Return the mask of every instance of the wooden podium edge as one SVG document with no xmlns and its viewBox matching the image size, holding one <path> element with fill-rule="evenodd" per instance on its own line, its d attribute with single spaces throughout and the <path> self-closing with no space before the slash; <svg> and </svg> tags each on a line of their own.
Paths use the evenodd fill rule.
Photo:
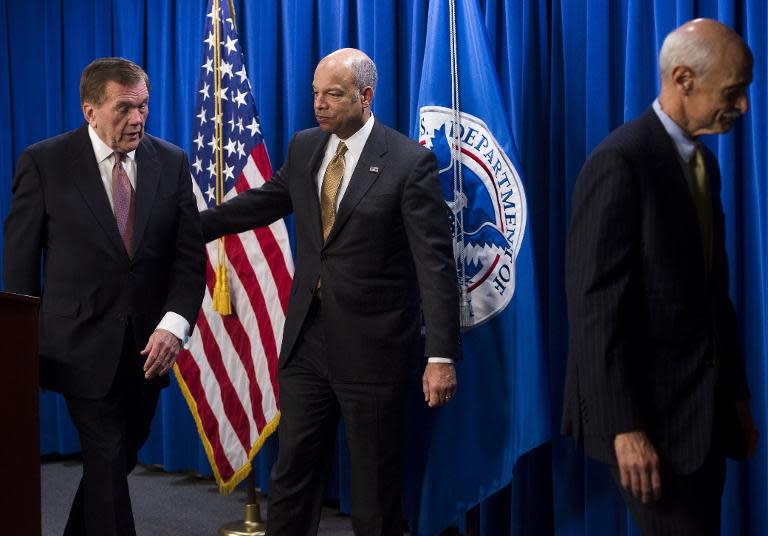
<svg viewBox="0 0 768 536">
<path fill-rule="evenodd" d="M 9 467 L 3 466 L 4 483 L 8 496 L 0 499 L 0 514 L 2 518 L 3 534 L 41 536 L 40 420 L 39 416 L 38 355 L 38 315 L 40 298 L 32 296 L 0 291 L 0 316 L 2 320 L 3 346 L 3 356 L 7 361 L 0 394 L 0 420 L 16 431 L 16 437 L 12 440 L 0 442 L 0 459 Z"/>
<path fill-rule="evenodd" d="M 39 305 L 42 300 L 38 297 L 23 294 L 11 293 L 13 292 L 0 291 L 0 298 L 4 299 L 8 299 L 14 301 Z"/>
</svg>

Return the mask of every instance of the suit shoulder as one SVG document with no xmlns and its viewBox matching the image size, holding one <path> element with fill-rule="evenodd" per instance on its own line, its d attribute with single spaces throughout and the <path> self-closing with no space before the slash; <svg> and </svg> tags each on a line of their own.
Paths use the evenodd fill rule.
<svg viewBox="0 0 768 536">
<path fill-rule="evenodd" d="M 318 127 L 314 127 L 298 131 L 294 134 L 292 142 L 302 144 L 306 143 L 314 145 L 329 135 L 324 132 Z"/>
<path fill-rule="evenodd" d="M 70 146 L 76 139 L 79 133 L 79 129 L 75 129 L 34 143 L 27 147 L 24 152 L 33 155 L 49 155 L 68 151 Z"/>
<path fill-rule="evenodd" d="M 653 122 L 655 118 L 650 116 L 647 112 L 639 117 L 621 125 L 611 132 L 590 154 L 590 158 L 608 152 L 616 153 L 630 159 L 638 155 L 648 155 L 658 151 L 660 145 L 670 142 L 668 135 L 657 119 L 658 125 Z"/>
<path fill-rule="evenodd" d="M 395 153 L 399 158 L 410 159 L 429 158 L 434 157 L 434 153 L 422 145 L 417 141 L 409 137 L 394 129 L 382 124 L 386 137 L 389 151 Z"/>
</svg>

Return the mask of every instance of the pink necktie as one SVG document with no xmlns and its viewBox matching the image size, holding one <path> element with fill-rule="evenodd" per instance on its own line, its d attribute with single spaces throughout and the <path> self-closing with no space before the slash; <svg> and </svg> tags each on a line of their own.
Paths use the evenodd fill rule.
<svg viewBox="0 0 768 536">
<path fill-rule="evenodd" d="M 112 195 L 114 208 L 114 212 L 120 234 L 129 257 L 133 257 L 133 231 L 135 200 L 134 191 L 127 174 L 121 163 L 125 155 L 122 153 L 114 152 L 114 158 L 115 160 L 112 171 Z"/>
</svg>

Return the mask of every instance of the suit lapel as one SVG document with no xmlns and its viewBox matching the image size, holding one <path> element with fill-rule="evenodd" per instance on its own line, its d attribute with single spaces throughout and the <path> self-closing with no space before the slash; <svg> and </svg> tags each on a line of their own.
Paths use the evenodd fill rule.
<svg viewBox="0 0 768 536">
<path fill-rule="evenodd" d="M 685 234 L 689 236 L 696 236 L 703 264 L 704 253 L 701 244 L 701 231 L 694 203 L 683 166 L 684 164 L 679 156 L 673 140 L 664 128 L 655 111 L 649 108 L 649 119 L 652 131 L 650 138 L 655 146 L 651 154 L 659 155 L 655 163 L 660 177 L 670 177 L 667 187 L 679 210 L 679 223 L 685 227 Z"/>
<path fill-rule="evenodd" d="M 140 144 L 136 152 L 137 175 L 136 180 L 136 198 L 134 228 L 134 255 L 139 251 L 142 239 L 157 192 L 160 176 L 161 167 L 149 143 L 144 139 Z"/>
<path fill-rule="evenodd" d="M 322 232 L 322 226 L 318 191 L 317 174 L 322 163 L 326 146 L 331 134 L 323 134 L 319 142 L 314 149 L 310 158 L 309 163 L 307 181 L 307 190 L 309 193 L 309 207 L 308 214 L 314 230 L 316 231 L 311 234 L 316 243 L 317 249 L 321 249 L 323 241 Z"/>
<path fill-rule="evenodd" d="M 704 267 L 704 247 L 702 246 L 701 229 L 692 196 L 686 172 L 683 168 L 685 164 L 679 156 L 675 143 L 651 107 L 648 112 L 652 131 L 650 138 L 655 145 L 651 154 L 657 155 L 656 166 L 659 177 L 669 177 L 669 181 L 666 186 L 672 199 L 679 212 L 678 220 L 684 236 L 696 236 L 695 247 L 700 259 L 700 266 Z M 710 173 L 709 165 L 706 172 Z"/>
<path fill-rule="evenodd" d="M 374 125 L 351 177 L 350 182 L 339 206 L 335 221 L 327 240 L 328 243 L 335 237 L 348 219 L 357 205 L 365 195 L 383 170 L 384 164 L 383 156 L 387 151 L 386 133 L 384 127 L 379 122 L 374 122 Z"/>
<path fill-rule="evenodd" d="M 72 154 L 76 155 L 71 162 L 69 175 L 74 178 L 74 182 L 84 199 L 85 203 L 104 232 L 107 238 L 113 245 L 117 252 L 121 252 L 127 259 L 127 254 L 119 232 L 114 214 L 110 205 L 94 154 L 86 124 L 76 132 Z"/>
</svg>

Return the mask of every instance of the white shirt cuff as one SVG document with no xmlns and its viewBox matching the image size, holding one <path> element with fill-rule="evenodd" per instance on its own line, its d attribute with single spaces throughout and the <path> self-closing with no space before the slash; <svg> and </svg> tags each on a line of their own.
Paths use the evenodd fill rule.
<svg viewBox="0 0 768 536">
<path fill-rule="evenodd" d="M 189 334 L 190 326 L 187 320 L 179 314 L 169 311 L 164 316 L 156 328 L 163 329 L 170 332 L 182 341 L 182 346 L 185 344 Z"/>
<path fill-rule="evenodd" d="M 450 358 L 440 357 L 428 357 L 428 363 L 438 363 L 453 364 L 454 360 Z"/>
</svg>

